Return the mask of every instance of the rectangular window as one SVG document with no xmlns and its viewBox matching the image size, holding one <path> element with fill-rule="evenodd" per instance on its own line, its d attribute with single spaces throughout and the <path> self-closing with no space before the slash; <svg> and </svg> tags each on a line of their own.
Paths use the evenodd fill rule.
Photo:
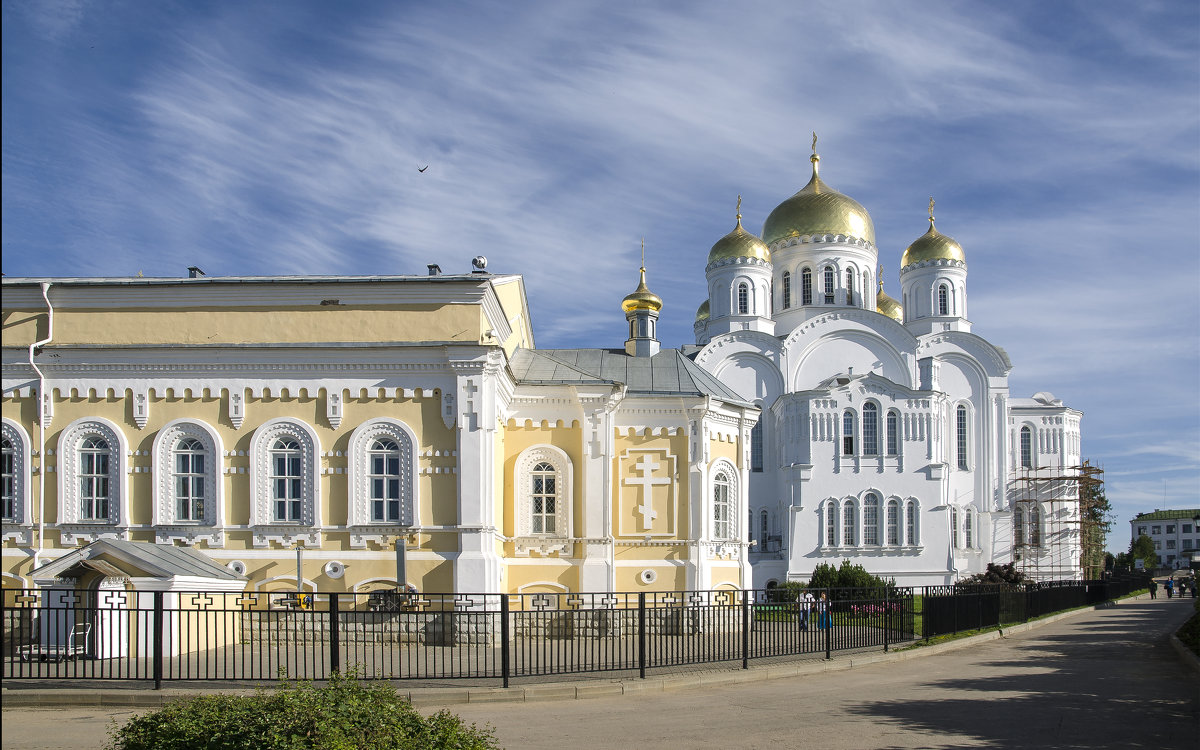
<svg viewBox="0 0 1200 750">
<path fill-rule="evenodd" d="M 917 545 L 917 514 L 915 504 L 910 502 L 907 507 L 906 514 L 906 541 L 908 545 Z"/>
<path fill-rule="evenodd" d="M 1162 549 L 1162 545 L 1161 541 L 1154 541 L 1155 547 L 1156 550 L 1160 550 Z"/>
<path fill-rule="evenodd" d="M 791 305 L 791 274 L 786 272 L 782 275 L 782 305 L 783 309 L 788 309 Z"/>
<path fill-rule="evenodd" d="M 846 274 L 846 305 L 854 305 L 854 273 L 852 269 L 847 269 Z"/>
<path fill-rule="evenodd" d="M 854 507 L 851 503 L 847 503 L 844 507 L 843 512 L 843 545 L 852 546 L 855 544 L 856 531 L 855 526 L 855 511 Z"/>
<path fill-rule="evenodd" d="M 12 520 L 15 516 L 15 499 L 16 477 L 14 466 L 14 453 L 9 441 L 5 438 L 2 459 L 2 467 L 0 467 L 0 482 L 2 486 L 0 493 L 3 507 L 2 511 L 4 520 Z"/>
<path fill-rule="evenodd" d="M 843 455 L 849 456 L 854 454 L 854 414 L 850 411 L 845 411 L 843 419 Z"/>
<path fill-rule="evenodd" d="M 827 546 L 832 547 L 836 546 L 836 507 L 831 504 L 827 506 L 826 519 L 826 542 Z"/>
<path fill-rule="evenodd" d="M 1137 532 L 1139 536 L 1144 535 L 1147 533 L 1147 527 L 1145 526 L 1139 526 Z"/>
<path fill-rule="evenodd" d="M 887 416 L 887 423 L 886 427 L 887 435 L 887 455 L 899 455 L 898 415 L 894 411 L 890 411 Z"/>
<path fill-rule="evenodd" d="M 863 408 L 862 448 L 864 455 L 878 455 L 878 410 L 874 403 L 866 403 Z"/>
<path fill-rule="evenodd" d="M 889 501 L 887 512 L 887 526 L 886 537 L 888 545 L 899 545 L 899 507 L 896 501 Z"/>
<path fill-rule="evenodd" d="M 966 407 L 959 405 L 956 410 L 956 441 L 957 463 L 960 470 L 968 470 L 967 444 L 967 411 Z"/>
<path fill-rule="evenodd" d="M 1182 533 L 1191 533 L 1192 529 L 1191 524 L 1182 524 Z"/>
<path fill-rule="evenodd" d="M 1167 549 L 1176 549 L 1176 540 L 1172 539 L 1168 539 L 1166 543 Z"/>
<path fill-rule="evenodd" d="M 1167 525 L 1166 528 L 1166 532 L 1167 534 L 1171 534 L 1175 533 L 1175 525 Z"/>
<path fill-rule="evenodd" d="M 1161 526 L 1152 526 L 1152 533 L 1153 535 L 1157 535 L 1161 534 Z"/>
<path fill-rule="evenodd" d="M 832 267 L 826 267 L 824 271 L 824 294 L 825 304 L 830 305 L 834 304 L 835 275 Z"/>
<path fill-rule="evenodd" d="M 763 437 L 762 416 L 759 421 L 751 430 L 751 472 L 762 472 L 764 463 L 763 458 Z"/>
<path fill-rule="evenodd" d="M 879 537 L 878 533 L 879 529 L 878 506 L 877 502 L 868 501 L 864 510 L 864 545 L 879 546 Z"/>
<path fill-rule="evenodd" d="M 714 497 L 713 534 L 716 539 L 727 539 L 729 535 L 729 486 L 721 481 L 714 485 Z"/>
<path fill-rule="evenodd" d="M 813 292 L 812 287 L 812 275 L 810 269 L 803 269 L 801 277 L 802 288 L 801 286 L 802 302 L 803 305 L 811 305 Z"/>
<path fill-rule="evenodd" d="M 968 549 L 974 549 L 974 543 L 973 513 L 969 510 L 965 512 L 964 524 L 965 544 Z"/>
</svg>

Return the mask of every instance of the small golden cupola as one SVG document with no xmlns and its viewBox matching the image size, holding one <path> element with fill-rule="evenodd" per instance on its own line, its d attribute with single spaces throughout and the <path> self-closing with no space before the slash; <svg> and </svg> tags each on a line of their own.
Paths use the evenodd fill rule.
<svg viewBox="0 0 1200 750">
<path fill-rule="evenodd" d="M 740 211 L 741 199 L 739 194 L 737 201 L 736 224 L 734 229 L 715 243 L 711 249 L 707 259 L 708 267 L 718 263 L 733 261 L 740 258 L 748 258 L 764 262 L 770 262 L 770 253 L 765 243 L 757 236 L 745 230 L 742 225 L 742 215 Z"/>
<path fill-rule="evenodd" d="M 821 235 L 839 235 L 869 242 L 873 247 L 875 240 L 873 222 L 865 208 L 855 200 L 830 188 L 819 176 L 819 156 L 816 152 L 816 133 L 813 137 L 812 176 L 807 185 L 774 209 L 763 224 L 762 240 L 768 247 L 780 240 L 790 237 Z"/>
<path fill-rule="evenodd" d="M 937 231 L 933 214 L 934 200 L 930 197 L 929 210 L 929 228 L 926 233 L 908 246 L 903 255 L 901 262 L 901 269 L 920 263 L 947 261 L 965 264 L 965 256 L 961 245 L 954 239 Z"/>
<path fill-rule="evenodd" d="M 897 321 L 903 324 L 903 312 L 901 303 L 896 300 L 885 293 L 883 289 L 882 269 L 881 268 L 879 274 L 878 289 L 876 299 L 876 311 Z"/>
<path fill-rule="evenodd" d="M 695 323 L 706 323 L 710 318 L 710 300 L 705 300 L 698 308 L 695 318 Z"/>
<path fill-rule="evenodd" d="M 637 288 L 623 299 L 622 307 L 629 325 L 629 338 L 626 342 L 626 352 L 632 356 L 652 356 L 659 351 L 660 345 L 656 337 L 656 326 L 659 313 L 663 305 L 662 299 L 650 291 L 646 283 L 645 252 L 643 239 L 642 244 L 642 264 L 640 270 L 640 280 Z"/>
</svg>

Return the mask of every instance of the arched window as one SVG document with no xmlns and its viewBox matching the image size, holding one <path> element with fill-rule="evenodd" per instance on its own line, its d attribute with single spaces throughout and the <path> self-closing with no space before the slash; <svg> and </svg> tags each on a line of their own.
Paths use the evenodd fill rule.
<svg viewBox="0 0 1200 750">
<path fill-rule="evenodd" d="M 964 510 L 964 535 L 966 548 L 971 549 L 975 548 L 974 521 L 974 512 L 970 507 Z"/>
<path fill-rule="evenodd" d="M 109 467 L 111 456 L 111 450 L 107 442 L 99 437 L 93 436 L 85 439 L 78 452 L 78 476 L 80 483 L 80 508 L 79 519 L 87 521 L 108 519 L 110 502 Z"/>
<path fill-rule="evenodd" d="M 769 516 L 767 510 L 762 510 L 760 514 L 760 546 L 765 550 L 768 541 L 769 533 Z"/>
<path fill-rule="evenodd" d="M 558 491 L 556 485 L 556 471 L 553 465 L 546 462 L 540 462 L 534 466 L 530 473 L 530 479 L 531 483 L 529 491 L 532 502 L 531 515 L 531 529 L 534 534 L 554 534 L 556 530 L 555 526 Z"/>
<path fill-rule="evenodd" d="M 801 294 L 802 298 L 801 305 L 811 305 L 813 300 L 812 275 L 812 271 L 808 267 L 801 270 Z"/>
<path fill-rule="evenodd" d="M 558 448 L 547 445 L 538 445 L 525 450 L 518 458 L 515 479 L 517 510 L 517 537 L 540 539 L 531 543 L 535 547 L 549 538 L 564 539 L 571 537 L 572 469 L 569 457 Z"/>
<path fill-rule="evenodd" d="M 886 420 L 887 446 L 887 454 L 894 456 L 899 454 L 899 420 L 898 413 L 894 410 L 889 410 Z"/>
<path fill-rule="evenodd" d="M 941 284 L 938 289 L 938 314 L 942 316 L 949 315 L 949 291 L 947 285 Z"/>
<path fill-rule="evenodd" d="M 898 546 L 900 543 L 900 521 L 899 517 L 900 513 L 899 504 L 897 500 L 893 499 L 888 501 L 887 506 L 886 531 L 886 544 L 890 546 Z"/>
<path fill-rule="evenodd" d="M 160 544 L 172 544 L 181 539 L 191 545 L 204 540 L 211 549 L 224 545 L 223 503 L 224 497 L 221 476 L 221 443 L 219 434 L 204 422 L 192 419 L 179 419 L 166 424 L 156 434 L 153 445 L 154 477 L 153 489 L 155 541 Z"/>
<path fill-rule="evenodd" d="M 782 309 L 788 309 L 791 305 L 791 273 L 786 271 L 782 275 Z"/>
<path fill-rule="evenodd" d="M 125 483 L 127 446 L 119 427 L 104 418 L 84 418 L 72 422 L 59 434 L 57 449 L 60 459 L 58 469 L 58 521 L 61 545 L 74 546 L 80 542 L 95 541 L 101 533 L 112 534 L 111 528 L 97 528 L 100 524 L 127 525 L 126 491 Z"/>
<path fill-rule="evenodd" d="M 12 520 L 15 514 L 16 504 L 16 491 L 19 482 L 16 471 L 15 447 L 10 439 L 6 436 L 0 439 L 0 504 L 2 504 L 2 515 L 3 521 L 8 522 Z"/>
<path fill-rule="evenodd" d="M 958 405 L 956 409 L 956 445 L 957 465 L 960 470 L 968 470 L 968 418 L 967 407 L 964 405 Z"/>
<path fill-rule="evenodd" d="M 288 436 L 275 440 L 270 450 L 273 517 L 274 522 L 296 523 L 300 521 L 304 497 L 303 488 L 303 456 L 301 446 L 295 438 Z"/>
<path fill-rule="evenodd" d="M 846 269 L 846 305 L 854 305 L 855 273 L 853 269 Z"/>
<path fill-rule="evenodd" d="M 737 294 L 738 314 L 746 315 L 750 313 L 749 290 L 749 285 L 744 282 L 739 284 Z"/>
<path fill-rule="evenodd" d="M 830 305 L 834 304 L 834 292 L 836 280 L 834 270 L 832 266 L 826 266 L 823 271 L 824 279 L 824 300 L 826 305 Z"/>
<path fill-rule="evenodd" d="M 730 520 L 731 505 L 730 482 L 729 478 L 723 471 L 718 473 L 714 476 L 713 487 L 713 538 L 721 540 L 729 539 L 731 535 Z"/>
<path fill-rule="evenodd" d="M 872 402 L 863 403 L 862 449 L 863 455 L 877 455 L 879 451 L 878 432 L 878 406 Z"/>
<path fill-rule="evenodd" d="M 376 523 L 399 523 L 402 518 L 403 491 L 402 454 L 399 444 L 389 436 L 374 439 L 368 451 L 368 465 L 369 469 L 368 482 L 370 488 L 371 520 Z"/>
<path fill-rule="evenodd" d="M 352 546 L 365 547 L 368 541 L 382 545 L 388 543 L 388 530 L 361 528 L 382 525 L 413 526 L 417 517 L 415 436 L 405 423 L 389 418 L 372 418 L 360 424 L 350 435 L 348 471 L 349 476 L 348 525 L 354 528 L 351 535 Z"/>
<path fill-rule="evenodd" d="M 750 439 L 750 451 L 751 472 L 762 472 L 764 464 L 763 422 L 763 418 L 761 415 L 759 421 L 751 428 Z"/>
<path fill-rule="evenodd" d="M 855 416 L 852 410 L 845 410 L 843 417 L 843 455 L 849 456 L 854 454 L 854 440 Z"/>
<path fill-rule="evenodd" d="M 870 282 L 870 278 L 869 271 L 864 271 L 862 275 L 862 281 L 861 292 L 865 307 L 868 293 L 873 287 Z"/>
<path fill-rule="evenodd" d="M 1021 427 L 1020 434 L 1020 464 L 1022 468 L 1033 468 L 1032 430 L 1028 425 Z"/>
<path fill-rule="evenodd" d="M 825 519 L 826 523 L 826 545 L 830 547 L 837 547 L 837 505 L 833 500 L 827 502 L 826 507 Z"/>
<path fill-rule="evenodd" d="M 1014 510 L 1014 544 L 1019 548 L 1025 545 L 1027 540 L 1026 534 L 1025 515 L 1025 510 L 1019 507 Z"/>
<path fill-rule="evenodd" d="M 1042 542 L 1041 516 L 1042 516 L 1040 508 L 1035 504 L 1030 508 L 1029 521 L 1029 542 L 1032 547 L 1040 547 Z"/>
<path fill-rule="evenodd" d="M 865 498 L 864 503 L 863 523 L 864 545 L 871 546 L 879 546 L 880 542 L 879 536 L 880 526 L 880 497 L 873 493 L 868 493 Z"/>
<path fill-rule="evenodd" d="M 915 501 L 911 500 L 907 502 L 906 511 L 906 535 L 905 540 L 907 545 L 914 546 L 919 545 L 918 507 Z"/>
<path fill-rule="evenodd" d="M 255 546 L 268 547 L 273 542 L 290 546 L 303 536 L 306 546 L 319 544 L 319 533 L 311 529 L 320 525 L 319 495 L 320 491 L 318 455 L 320 446 L 315 430 L 303 422 L 286 418 L 278 418 L 266 421 L 256 429 L 251 439 L 251 474 L 252 502 L 251 525 L 256 527 L 253 539 Z M 369 493 L 363 491 L 362 504 L 366 506 Z M 364 480 L 367 473 L 365 467 L 361 474 Z"/>
<path fill-rule="evenodd" d="M 952 547 L 956 549 L 960 547 L 959 524 L 959 516 L 958 509 L 954 507 L 950 507 L 950 520 Z"/>
<path fill-rule="evenodd" d="M 15 531 L 12 526 L 30 526 L 29 493 L 30 444 L 25 430 L 16 423 L 4 417 L 0 425 L 0 496 L 3 522 L 10 527 L 7 531 L 12 535 Z M 32 544 L 32 539 L 24 540 L 25 535 L 33 533 L 29 528 L 19 535 L 18 544 Z"/>
<path fill-rule="evenodd" d="M 857 537 L 856 518 L 856 510 L 853 501 L 846 501 L 843 507 L 843 515 L 842 519 L 843 533 L 843 545 L 848 546 L 855 546 Z"/>
<path fill-rule="evenodd" d="M 185 437 L 178 440 L 173 451 L 173 482 L 176 504 L 176 521 L 195 522 L 203 521 L 205 516 L 207 470 L 205 466 L 207 451 L 200 441 L 192 437 Z"/>
</svg>

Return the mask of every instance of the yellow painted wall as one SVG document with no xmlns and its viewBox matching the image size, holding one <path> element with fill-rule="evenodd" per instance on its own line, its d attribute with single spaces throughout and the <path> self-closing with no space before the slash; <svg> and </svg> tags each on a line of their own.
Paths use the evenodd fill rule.
<svg viewBox="0 0 1200 750">
<path fill-rule="evenodd" d="M 572 466 L 572 528 L 569 535 L 577 537 L 582 535 L 583 503 L 583 477 L 580 469 L 584 460 L 582 440 L 582 430 L 577 420 L 566 426 L 561 420 L 554 425 L 539 423 L 535 426 L 526 427 L 524 422 L 510 420 L 504 429 L 503 490 L 504 505 L 503 516 L 503 533 L 510 537 L 515 536 L 517 528 L 515 515 L 516 509 L 516 464 L 521 452 L 535 445 L 551 445 L 565 452 L 570 459 Z"/>
<path fill-rule="evenodd" d="M 676 480 L 674 486 L 675 497 L 674 538 L 686 538 L 690 534 L 689 513 L 689 493 L 687 480 L 688 437 L 685 433 L 669 436 L 626 435 L 617 432 L 612 468 L 614 480 L 612 484 L 613 497 L 612 508 L 614 536 L 621 536 L 620 532 L 623 526 L 627 537 L 643 536 L 637 532 L 640 515 L 635 511 L 638 503 L 635 499 L 641 493 L 624 485 L 622 479 L 638 476 L 629 472 L 631 461 L 622 462 L 620 458 L 627 450 L 648 451 L 662 451 L 675 457 Z M 665 490 L 659 490 L 659 494 L 665 497 Z M 666 472 L 665 466 L 659 471 Z"/>
</svg>

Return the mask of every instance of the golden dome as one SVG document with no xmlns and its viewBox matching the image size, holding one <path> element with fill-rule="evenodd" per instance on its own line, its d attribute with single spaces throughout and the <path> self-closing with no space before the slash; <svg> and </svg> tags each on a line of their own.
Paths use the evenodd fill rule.
<svg viewBox="0 0 1200 750">
<path fill-rule="evenodd" d="M 818 176 L 819 156 L 814 153 L 811 159 L 813 166 L 812 178 L 806 186 L 775 208 L 765 221 L 761 240 L 768 245 L 785 238 L 806 235 L 839 234 L 875 243 L 873 223 L 868 213 L 861 204 L 827 186 Z"/>
<path fill-rule="evenodd" d="M 645 270 L 643 266 L 640 270 L 640 281 L 636 290 L 625 297 L 622 303 L 623 310 L 627 313 L 637 310 L 643 310 L 660 311 L 663 305 L 662 299 L 648 289 L 645 278 Z"/>
<path fill-rule="evenodd" d="M 770 253 L 765 243 L 758 237 L 746 231 L 742 226 L 740 208 L 741 196 L 738 196 L 737 222 L 734 229 L 715 243 L 711 249 L 707 261 L 709 265 L 722 260 L 741 258 L 752 258 L 766 262 L 770 262 Z"/>
<path fill-rule="evenodd" d="M 901 269 L 914 264 L 927 261 L 945 260 L 965 262 L 965 256 L 962 248 L 957 241 L 950 237 L 942 234 L 936 230 L 931 215 L 929 231 L 906 248 L 901 261 Z"/>
<path fill-rule="evenodd" d="M 696 314 L 695 322 L 698 323 L 708 321 L 710 318 L 710 300 L 705 300 L 699 307 Z"/>
<path fill-rule="evenodd" d="M 893 319 L 899 322 L 903 323 L 903 316 L 902 305 L 896 300 L 892 298 L 883 291 L 883 281 L 880 279 L 877 295 L 877 300 L 876 311 Z"/>
</svg>

